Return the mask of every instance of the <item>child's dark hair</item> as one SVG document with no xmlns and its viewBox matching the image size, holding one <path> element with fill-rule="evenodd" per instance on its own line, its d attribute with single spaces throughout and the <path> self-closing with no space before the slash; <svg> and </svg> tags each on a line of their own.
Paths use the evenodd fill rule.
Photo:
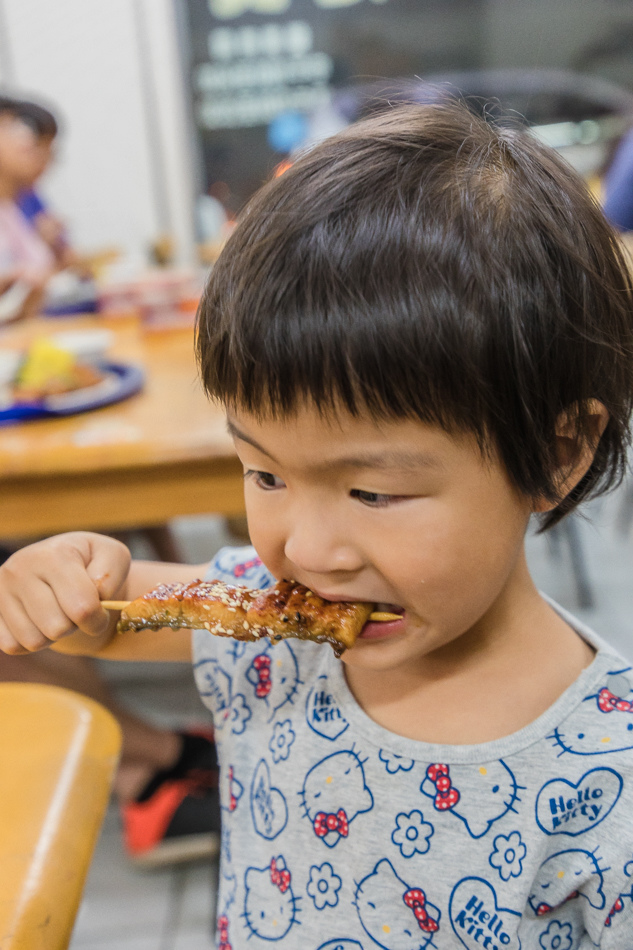
<svg viewBox="0 0 633 950">
<path fill-rule="evenodd" d="M 527 495 L 556 501 L 556 421 L 565 410 L 575 419 L 578 442 L 591 437 L 588 400 L 599 399 L 611 415 L 589 471 L 576 488 L 544 518 L 543 527 L 551 527 L 583 499 L 618 484 L 624 472 L 633 394 L 633 295 L 627 267 L 615 235 L 580 177 L 560 158 L 525 131 L 496 127 L 453 102 L 434 106 L 404 106 L 356 124 L 306 153 L 282 176 L 269 182 L 252 198 L 212 272 L 199 310 L 197 348 L 203 381 L 209 395 L 257 414 L 288 415 L 307 399 L 321 411 L 367 411 L 377 418 L 413 418 L 476 434 L 483 452 L 494 444 L 515 486 Z"/>
<path fill-rule="evenodd" d="M 0 95 L 0 115 L 8 113 L 28 126 L 39 138 L 54 138 L 58 132 L 58 124 L 53 114 L 47 109 L 36 103 L 24 100 L 20 100 Z"/>
</svg>

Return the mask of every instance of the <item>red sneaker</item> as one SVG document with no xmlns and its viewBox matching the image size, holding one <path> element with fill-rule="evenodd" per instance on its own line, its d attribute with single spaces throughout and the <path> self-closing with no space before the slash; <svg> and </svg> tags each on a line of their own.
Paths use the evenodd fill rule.
<svg viewBox="0 0 633 950">
<path fill-rule="evenodd" d="M 136 801 L 121 806 L 124 843 L 129 858 L 137 865 L 151 867 L 215 857 L 220 850 L 220 814 L 217 755 L 211 733 L 203 734 L 183 733 L 183 750 L 176 764 L 170 769 L 157 773 Z"/>
</svg>

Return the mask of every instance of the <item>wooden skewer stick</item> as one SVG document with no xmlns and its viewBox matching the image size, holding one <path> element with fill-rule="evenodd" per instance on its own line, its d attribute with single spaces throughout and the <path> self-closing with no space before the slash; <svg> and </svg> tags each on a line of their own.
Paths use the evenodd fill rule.
<svg viewBox="0 0 633 950">
<path fill-rule="evenodd" d="M 400 615 L 386 612 L 373 612 L 369 618 L 371 621 L 378 622 L 387 622 L 400 619 Z M 102 601 L 101 606 L 108 610 L 118 611 L 125 610 L 132 601 Z"/>
</svg>

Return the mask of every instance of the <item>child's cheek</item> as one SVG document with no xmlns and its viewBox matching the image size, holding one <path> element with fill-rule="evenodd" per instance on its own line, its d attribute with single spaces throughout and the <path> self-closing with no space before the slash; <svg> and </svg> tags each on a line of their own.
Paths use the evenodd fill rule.
<svg viewBox="0 0 633 950">
<path fill-rule="evenodd" d="M 265 567 L 277 578 L 285 576 L 284 566 L 285 562 L 284 555 L 285 539 L 279 518 L 274 518 L 267 512 L 262 511 L 262 506 L 255 502 L 250 505 L 247 500 L 247 516 L 250 539 Z"/>
</svg>

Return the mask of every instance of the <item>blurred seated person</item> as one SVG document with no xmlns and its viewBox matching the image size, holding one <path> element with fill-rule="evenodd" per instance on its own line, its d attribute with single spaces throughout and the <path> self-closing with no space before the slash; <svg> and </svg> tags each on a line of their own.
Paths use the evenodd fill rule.
<svg viewBox="0 0 633 950">
<path fill-rule="evenodd" d="M 19 302 L 15 313 L 10 316 L 23 317 L 36 312 L 41 302 L 47 281 L 60 266 L 53 248 L 18 206 L 19 195 L 31 189 L 49 165 L 53 154 L 53 145 L 57 132 L 57 122 L 50 112 L 37 104 L 0 96 L 0 290 L 3 296 L 10 294 Z M 15 285 L 21 290 L 16 296 Z"/>
<path fill-rule="evenodd" d="M 50 248 L 60 269 L 75 266 L 77 262 L 77 256 L 69 244 L 66 228 L 63 222 L 50 211 L 38 193 L 30 187 L 21 191 L 17 196 L 16 203 L 23 215 Z"/>
</svg>

